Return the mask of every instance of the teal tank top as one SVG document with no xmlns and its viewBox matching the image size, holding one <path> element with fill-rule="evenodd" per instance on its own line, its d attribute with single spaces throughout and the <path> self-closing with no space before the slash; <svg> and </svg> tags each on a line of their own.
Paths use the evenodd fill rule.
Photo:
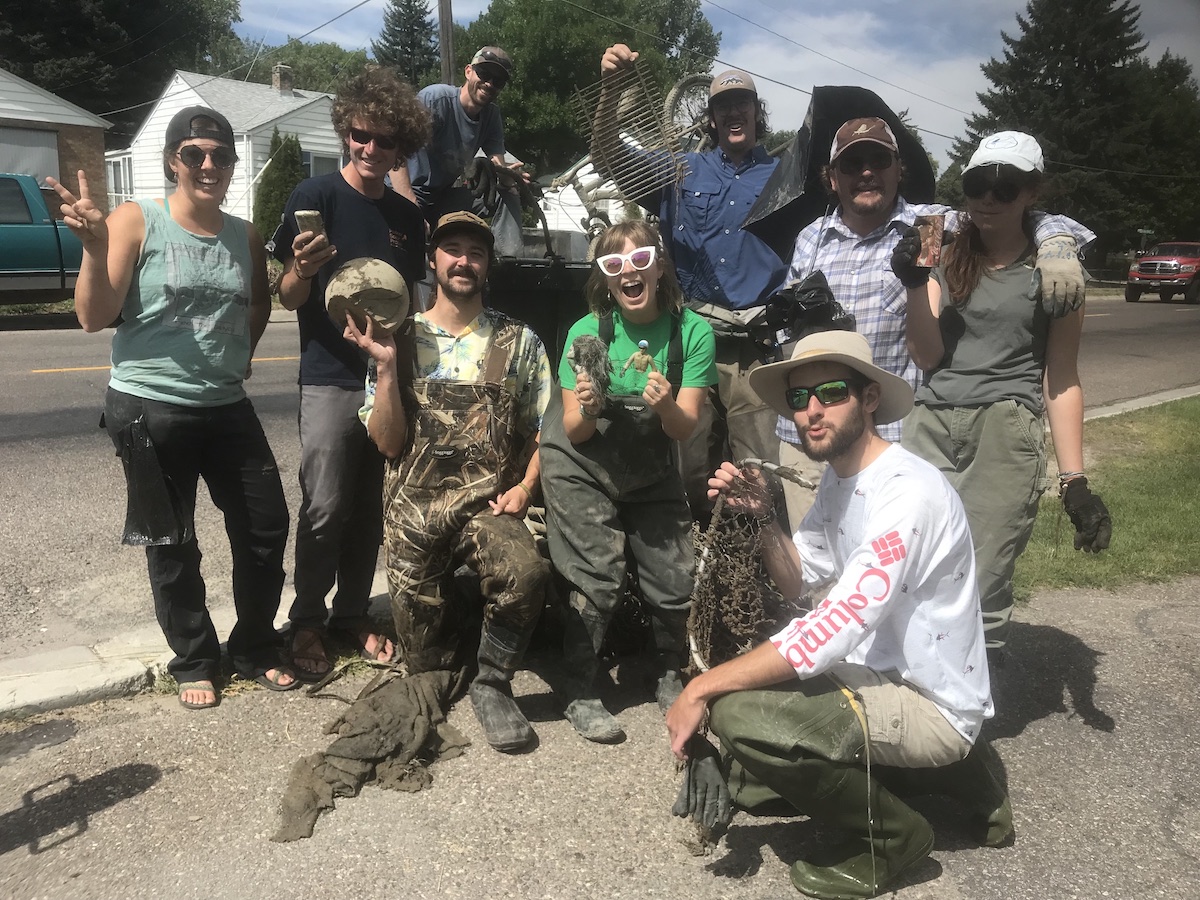
<svg viewBox="0 0 1200 900">
<path fill-rule="evenodd" d="M 145 239 L 122 310 L 123 321 L 113 337 L 111 388 L 134 396 L 191 406 L 216 406 L 234 403 L 246 397 L 242 384 L 251 353 L 250 312 L 252 265 L 245 221 L 224 213 L 221 233 L 211 237 L 192 234 L 170 219 L 169 208 L 150 201 L 137 201 L 145 220 Z"/>
</svg>

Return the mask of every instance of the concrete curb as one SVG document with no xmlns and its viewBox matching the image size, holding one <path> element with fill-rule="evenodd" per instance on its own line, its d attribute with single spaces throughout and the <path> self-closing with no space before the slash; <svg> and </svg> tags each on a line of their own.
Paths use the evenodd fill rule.
<svg viewBox="0 0 1200 900">
<path fill-rule="evenodd" d="M 149 625 L 97 644 L 93 647 L 74 646 L 24 657 L 0 661 L 0 720 L 14 719 L 100 700 L 130 696 L 151 687 L 173 657 L 157 625 Z M 1105 418 L 1193 396 L 1200 395 L 1200 383 L 1090 409 L 1085 412 L 1085 420 Z M 212 610 L 212 617 L 219 634 L 227 634 L 234 624 L 235 616 L 232 609 Z M 286 612 L 292 598 L 284 594 L 275 626 L 282 628 L 287 622 Z M 387 594 L 386 577 L 377 571 L 371 595 Z"/>
</svg>

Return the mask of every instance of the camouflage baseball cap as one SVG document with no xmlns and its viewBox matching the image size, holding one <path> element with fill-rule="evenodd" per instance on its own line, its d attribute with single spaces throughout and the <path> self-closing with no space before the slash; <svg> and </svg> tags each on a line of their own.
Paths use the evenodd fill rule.
<svg viewBox="0 0 1200 900">
<path fill-rule="evenodd" d="M 368 316 L 373 322 L 375 330 L 386 335 L 392 335 L 407 317 L 410 305 L 409 291 L 403 278 L 395 268 L 380 259 L 363 257 L 350 260 L 339 268 L 329 280 L 326 289 L 325 298 L 329 316 L 339 328 L 344 328 L 346 313 L 351 314 L 359 330 L 365 330 Z"/>
</svg>

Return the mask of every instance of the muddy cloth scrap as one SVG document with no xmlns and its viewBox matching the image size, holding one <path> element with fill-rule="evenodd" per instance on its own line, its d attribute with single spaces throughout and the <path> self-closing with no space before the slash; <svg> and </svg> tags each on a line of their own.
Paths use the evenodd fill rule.
<svg viewBox="0 0 1200 900">
<path fill-rule="evenodd" d="M 294 765 L 281 804 L 281 824 L 270 840 L 281 843 L 311 837 L 319 814 L 335 806 L 335 797 L 355 797 L 365 783 L 375 783 L 384 788 L 413 792 L 428 786 L 433 779 L 426 766 L 434 761 L 459 756 L 470 742 L 445 720 L 447 709 L 462 689 L 462 673 L 439 670 L 403 677 L 393 675 L 370 685 L 346 711 L 326 727 L 325 733 L 338 735 L 328 749 L 300 759 Z"/>
</svg>

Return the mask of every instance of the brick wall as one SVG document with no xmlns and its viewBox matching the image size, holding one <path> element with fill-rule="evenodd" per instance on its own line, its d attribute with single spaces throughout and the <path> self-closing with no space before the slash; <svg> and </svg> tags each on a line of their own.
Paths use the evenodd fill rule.
<svg viewBox="0 0 1200 900">
<path fill-rule="evenodd" d="M 73 191 L 76 185 L 76 172 L 82 168 L 87 174 L 91 197 L 97 206 L 107 211 L 108 201 L 107 175 L 104 160 L 104 134 L 102 129 L 93 127 L 69 125 L 59 125 L 58 130 L 58 142 L 60 173 L 62 179 Z"/>
</svg>

